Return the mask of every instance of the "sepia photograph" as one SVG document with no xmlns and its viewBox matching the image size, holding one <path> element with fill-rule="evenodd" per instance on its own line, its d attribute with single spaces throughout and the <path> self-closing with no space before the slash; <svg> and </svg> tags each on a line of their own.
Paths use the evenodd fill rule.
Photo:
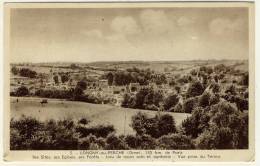
<svg viewBox="0 0 260 166">
<path fill-rule="evenodd" d="M 5 123 L 7 127 L 5 138 L 8 153 L 17 152 L 76 150 L 96 151 L 121 150 L 125 152 L 133 150 L 154 150 L 158 151 L 175 150 L 188 150 L 192 151 L 209 150 L 214 153 L 215 150 L 254 150 L 254 60 L 252 36 L 253 32 L 252 7 L 254 3 L 205 3 L 197 3 L 184 4 L 168 3 L 110 3 L 106 4 L 84 3 L 73 4 L 45 3 L 5 3 L 5 10 L 5 84 L 5 103 Z M 254 157 L 253 153 L 248 156 Z"/>
</svg>

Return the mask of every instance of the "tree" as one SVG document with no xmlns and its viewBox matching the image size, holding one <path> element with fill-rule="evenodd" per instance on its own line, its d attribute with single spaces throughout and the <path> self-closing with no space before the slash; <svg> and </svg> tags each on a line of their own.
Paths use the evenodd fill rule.
<svg viewBox="0 0 260 166">
<path fill-rule="evenodd" d="M 82 89 L 78 87 L 76 87 L 73 92 L 73 100 L 78 101 L 82 101 L 83 99 L 83 94 L 84 94 Z"/>
<path fill-rule="evenodd" d="M 121 105 L 122 107 L 126 107 L 126 108 L 130 107 L 130 105 L 131 95 L 127 93 L 125 94 L 124 95 L 123 100 Z"/>
<path fill-rule="evenodd" d="M 159 149 L 174 150 L 172 149 L 189 150 L 194 149 L 195 147 L 192 142 L 192 140 L 188 137 L 184 135 L 178 134 L 168 134 L 170 135 L 165 135 L 159 138 L 158 141 Z"/>
<path fill-rule="evenodd" d="M 106 148 L 108 150 L 121 150 L 128 149 L 128 148 L 123 139 L 123 137 L 120 137 L 119 135 L 119 137 L 114 134 L 110 134 L 106 139 L 106 145 L 107 143 Z"/>
<path fill-rule="evenodd" d="M 112 85 L 114 80 L 114 76 L 112 72 L 109 72 L 106 77 L 107 77 L 108 81 L 108 85 L 111 86 Z"/>
<path fill-rule="evenodd" d="M 175 122 L 174 118 L 171 115 L 167 114 L 163 114 L 165 115 L 157 116 L 158 122 L 158 126 L 159 136 L 166 135 L 170 133 L 176 133 L 177 131 Z"/>
<path fill-rule="evenodd" d="M 175 133 L 177 130 L 175 125 L 175 121 L 172 116 L 167 114 L 161 115 L 157 115 L 153 117 L 147 117 L 147 115 L 143 113 L 139 112 L 139 113 L 133 116 L 132 119 L 132 123 L 131 125 L 138 135 L 144 135 L 144 134 L 152 136 L 154 138 L 158 138 L 163 135 L 166 135 L 170 133 Z"/>
<path fill-rule="evenodd" d="M 19 69 L 14 66 L 11 68 L 11 72 L 15 75 L 17 75 L 19 73 Z"/>
<path fill-rule="evenodd" d="M 29 94 L 29 91 L 27 87 L 23 86 L 22 86 L 18 88 L 16 92 L 16 95 L 19 96 L 25 96 Z"/>
<path fill-rule="evenodd" d="M 61 82 L 64 83 L 68 81 L 69 81 L 69 76 L 65 74 L 61 75 Z"/>
<path fill-rule="evenodd" d="M 135 108 L 144 109 L 144 104 L 143 106 L 145 97 L 149 92 L 149 89 L 147 88 L 142 88 L 135 96 L 135 107 L 134 105 Z"/>
<path fill-rule="evenodd" d="M 209 125 L 208 123 L 210 119 L 209 114 L 209 110 L 201 107 L 197 107 L 192 113 L 193 114 L 182 122 L 182 126 L 184 130 L 184 134 L 193 138 L 195 138 L 199 135 L 206 129 L 207 129 Z"/>
<path fill-rule="evenodd" d="M 198 80 L 197 82 L 191 83 L 191 84 L 188 89 L 186 94 L 188 98 L 191 97 L 193 97 L 201 95 L 204 91 L 204 87 Z"/>
<path fill-rule="evenodd" d="M 81 80 L 82 81 L 77 82 L 76 88 L 77 87 L 83 90 L 86 90 L 87 86 L 86 82 Z"/>
<path fill-rule="evenodd" d="M 36 72 L 31 70 L 27 68 L 23 68 L 19 70 L 19 74 L 24 77 L 35 78 L 36 78 L 37 73 Z"/>
<path fill-rule="evenodd" d="M 210 123 L 208 123 L 209 127 L 201 133 L 201 134 L 197 139 L 197 146 L 201 149 L 244 149 L 248 148 L 248 113 L 245 114 L 240 112 L 234 105 L 226 101 L 223 101 L 211 107 L 209 112 L 210 118 Z"/>
<path fill-rule="evenodd" d="M 75 69 L 80 68 L 75 64 L 71 64 L 70 67 L 71 69 Z"/>
<path fill-rule="evenodd" d="M 225 93 L 229 93 L 233 95 L 236 95 L 237 93 L 237 92 L 236 88 L 234 84 L 230 84 L 232 85 L 227 86 L 225 92 Z"/>
<path fill-rule="evenodd" d="M 161 92 L 160 91 L 156 91 L 152 89 L 149 89 L 148 94 L 145 96 L 143 106 L 144 104 L 145 109 L 148 109 L 150 107 L 151 109 L 151 105 L 153 108 L 156 108 L 152 110 L 158 110 L 158 107 L 160 107 L 160 103 L 164 102 L 163 101 L 163 96 Z"/>
<path fill-rule="evenodd" d="M 203 107 L 203 108 L 210 105 L 210 101 L 211 95 L 209 92 L 204 92 L 200 97 L 199 95 L 198 103 L 199 101 L 199 106 Z"/>
<path fill-rule="evenodd" d="M 53 78 L 53 79 L 55 83 L 55 84 L 59 84 L 59 79 L 57 75 L 56 74 Z"/>
<path fill-rule="evenodd" d="M 248 86 L 249 84 L 249 77 L 248 73 L 247 73 L 243 74 L 243 76 L 241 78 L 240 83 L 239 81 L 240 85 Z"/>
<path fill-rule="evenodd" d="M 178 95 L 174 94 L 172 94 L 168 96 L 164 101 L 164 108 L 165 110 L 169 110 L 170 108 L 175 107 L 175 106 L 179 101 Z"/>
<path fill-rule="evenodd" d="M 219 93 L 220 91 L 220 85 L 217 83 L 213 83 L 215 82 L 211 83 L 210 87 L 209 87 L 212 91 L 214 93 Z"/>
<path fill-rule="evenodd" d="M 198 97 L 191 97 L 193 98 L 188 98 L 188 99 L 184 101 L 183 106 L 183 112 L 188 113 L 192 113 L 193 109 L 195 109 L 198 105 Z"/>
</svg>

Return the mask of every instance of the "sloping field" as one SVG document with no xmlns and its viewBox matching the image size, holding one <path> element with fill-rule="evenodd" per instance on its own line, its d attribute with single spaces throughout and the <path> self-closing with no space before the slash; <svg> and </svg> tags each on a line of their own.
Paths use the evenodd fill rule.
<svg viewBox="0 0 260 166">
<path fill-rule="evenodd" d="M 94 104 L 79 102 L 68 101 L 53 99 L 48 99 L 48 103 L 43 105 L 39 102 L 43 99 L 39 98 L 23 98 L 19 97 L 17 103 L 17 98 L 11 97 L 11 117 L 15 119 L 20 118 L 22 115 L 34 117 L 41 121 L 52 119 L 58 120 L 67 119 L 73 119 L 77 120 L 84 117 L 91 121 L 90 125 L 109 124 L 114 126 L 116 130 L 117 134 L 133 134 L 134 130 L 130 127 L 131 121 L 131 117 L 140 111 L 145 113 L 149 116 L 153 116 L 158 112 L 145 110 L 131 109 L 113 106 L 107 105 Z M 185 118 L 189 116 L 189 114 L 179 113 L 168 113 L 173 116 L 176 122 L 176 125 L 179 125 Z"/>
</svg>

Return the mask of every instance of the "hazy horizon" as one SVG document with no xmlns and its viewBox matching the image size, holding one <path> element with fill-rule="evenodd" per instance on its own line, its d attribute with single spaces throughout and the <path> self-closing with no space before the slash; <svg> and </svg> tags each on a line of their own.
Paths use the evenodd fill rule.
<svg viewBox="0 0 260 166">
<path fill-rule="evenodd" d="M 113 62 L 120 63 L 128 62 L 131 63 L 139 63 L 137 62 L 144 63 L 162 63 L 168 63 L 183 62 L 200 61 L 202 62 L 207 61 L 248 61 L 248 59 L 196 59 L 192 60 L 173 60 L 169 61 L 157 60 L 150 60 L 152 61 L 146 60 L 147 61 L 141 60 L 131 60 L 119 61 L 121 60 L 115 61 L 117 60 L 111 61 L 93 61 L 88 62 L 70 61 L 61 61 L 43 62 L 11 62 L 11 64 L 20 64 L 18 63 L 25 64 L 36 64 L 47 63 L 45 64 L 52 63 L 66 63 L 70 64 L 73 63 L 83 64 L 96 63 L 115 63 Z"/>
<path fill-rule="evenodd" d="M 235 59 L 248 60 L 249 53 L 248 32 L 248 8 L 242 8 L 176 8 L 131 8 L 101 9 L 102 8 L 91 9 L 82 8 L 76 9 L 69 8 L 49 9 L 11 9 L 11 36 L 10 41 L 11 51 L 10 61 L 13 63 L 45 63 L 58 61 L 76 63 L 90 63 L 104 61 L 177 61 L 204 60 L 210 60 Z"/>
</svg>

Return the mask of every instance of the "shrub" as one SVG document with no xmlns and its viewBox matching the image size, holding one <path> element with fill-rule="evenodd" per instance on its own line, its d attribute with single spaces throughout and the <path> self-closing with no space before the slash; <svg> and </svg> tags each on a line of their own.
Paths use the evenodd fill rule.
<svg viewBox="0 0 260 166">
<path fill-rule="evenodd" d="M 172 116 L 168 114 L 165 114 L 160 116 L 156 119 L 159 119 L 158 123 L 158 127 L 159 133 L 160 136 L 169 134 L 170 133 L 175 133 L 177 131 L 175 121 Z"/>
<path fill-rule="evenodd" d="M 100 137 L 101 138 L 98 138 L 94 135 L 91 134 L 86 137 L 82 138 L 79 139 L 79 148 L 77 149 L 84 150 L 103 150 L 106 145 L 106 141 L 105 139 Z"/>
<path fill-rule="evenodd" d="M 189 99 L 189 97 L 193 97 L 201 95 L 204 91 L 205 88 L 204 87 L 201 83 L 197 81 L 198 82 L 191 83 L 191 84 L 187 91 L 186 95 Z"/>
<path fill-rule="evenodd" d="M 211 83 L 210 88 L 211 90 L 212 88 L 212 92 L 215 93 L 219 93 L 220 91 L 220 85 L 217 83 L 213 83 L 215 82 Z"/>
<path fill-rule="evenodd" d="M 220 102 L 220 96 L 217 94 L 213 95 L 211 95 L 209 102 L 210 105 L 214 105 Z"/>
<path fill-rule="evenodd" d="M 37 73 L 36 72 L 31 70 L 27 68 L 22 68 L 19 70 L 19 74 L 24 77 L 35 78 L 36 78 Z"/>
<path fill-rule="evenodd" d="M 19 69 L 14 66 L 11 68 L 11 72 L 15 75 L 17 75 L 19 73 Z"/>
<path fill-rule="evenodd" d="M 156 139 L 149 135 L 145 134 L 143 135 L 141 135 L 137 136 L 137 139 L 138 143 L 136 144 L 140 145 L 136 148 L 138 149 L 145 150 L 154 149 L 158 146 L 157 145 Z"/>
<path fill-rule="evenodd" d="M 137 140 L 136 136 L 132 135 L 126 135 L 125 138 L 125 142 L 129 148 L 133 149 L 137 149 L 138 145 L 138 142 L 141 142 Z"/>
<path fill-rule="evenodd" d="M 171 134 L 169 135 L 165 135 L 161 137 L 158 139 L 158 143 L 159 149 L 174 150 L 174 149 L 187 150 L 194 149 L 195 147 L 192 142 L 191 138 L 188 137 L 184 135 L 178 134 Z"/>
<path fill-rule="evenodd" d="M 192 97 L 194 98 L 188 98 L 188 99 L 184 101 L 183 106 L 183 112 L 187 113 L 191 113 L 193 109 L 195 109 L 198 105 L 198 98 L 196 97 Z"/>
<path fill-rule="evenodd" d="M 225 101 L 223 101 L 211 107 L 210 112 L 209 110 L 210 120 L 209 127 L 205 130 L 203 132 L 198 138 L 197 140 L 197 144 L 198 148 L 203 149 L 243 149 L 248 148 L 248 119 L 247 114 L 243 114 L 238 110 L 231 104 Z"/>
<path fill-rule="evenodd" d="M 127 145 L 126 143 L 125 145 L 124 138 L 122 137 L 117 137 L 116 135 L 112 134 L 111 134 L 107 136 L 106 141 L 107 146 L 106 147 L 107 150 L 120 150 L 129 149 Z"/>
<path fill-rule="evenodd" d="M 176 112 L 183 113 L 184 111 L 182 104 L 178 103 L 173 109 L 174 110 L 170 112 Z"/>
<path fill-rule="evenodd" d="M 147 134 L 155 138 L 157 138 L 163 135 L 165 135 L 171 133 L 175 133 L 176 131 L 175 121 L 174 120 L 172 116 L 167 114 L 161 115 L 156 115 L 155 117 L 149 118 L 148 119 L 147 115 L 139 112 L 139 113 L 133 116 L 132 119 L 132 123 L 131 125 L 138 135 L 142 135 Z"/>
<path fill-rule="evenodd" d="M 197 145 L 199 149 L 231 149 L 235 148 L 232 141 L 232 132 L 229 128 L 225 128 L 221 127 L 221 128 L 216 127 L 214 128 L 209 129 L 211 130 L 207 130 L 199 136 L 198 141 L 198 145 Z"/>
<path fill-rule="evenodd" d="M 99 126 L 87 127 L 85 122 L 89 120 L 82 119 L 76 123 L 71 120 L 61 120 L 57 121 L 51 120 L 44 122 L 45 123 L 39 121 L 34 118 L 28 117 L 23 116 L 21 119 L 17 120 L 12 119 L 10 125 L 10 149 L 13 150 L 65 150 L 88 149 L 105 149 L 106 145 L 105 137 L 113 130 L 114 132 L 114 128 L 110 126 Z M 79 128 L 88 130 L 79 131 Z M 81 136 L 85 133 L 84 137 Z M 82 128 L 82 123 L 84 124 Z"/>
<path fill-rule="evenodd" d="M 87 125 L 90 121 L 85 118 L 81 118 L 78 122 L 80 124 Z"/>
<path fill-rule="evenodd" d="M 25 96 L 29 95 L 29 91 L 27 87 L 23 86 L 22 86 L 18 88 L 16 92 L 16 96 Z"/>
<path fill-rule="evenodd" d="M 97 137 L 105 137 L 109 134 L 115 131 L 114 127 L 111 125 L 106 126 L 102 125 L 99 125 L 97 126 L 90 127 L 86 126 L 78 126 L 76 129 L 77 132 L 80 133 L 80 137 L 85 137 L 91 134 L 96 136 Z"/>
<path fill-rule="evenodd" d="M 249 77 L 248 73 L 247 73 L 243 74 L 243 75 L 240 80 L 239 84 L 241 85 L 248 86 L 249 84 Z"/>
<path fill-rule="evenodd" d="M 230 93 L 232 95 L 236 95 L 237 93 L 237 92 L 236 88 L 234 84 L 230 84 L 232 85 L 227 86 L 225 92 L 226 93 Z"/>
<path fill-rule="evenodd" d="M 211 95 L 209 92 L 204 92 L 198 99 L 199 106 L 203 107 L 203 108 L 210 105 L 210 101 Z"/>
<path fill-rule="evenodd" d="M 175 106 L 178 102 L 179 100 L 178 95 L 174 94 L 172 94 L 168 96 L 164 101 L 164 108 L 165 110 L 169 110 L 170 108 L 175 107 Z"/>
<path fill-rule="evenodd" d="M 182 122 L 182 126 L 184 130 L 184 134 L 188 135 L 186 136 L 190 136 L 194 138 L 195 138 L 206 129 L 207 129 L 209 125 L 208 123 L 210 119 L 209 112 L 208 108 L 204 108 L 198 107 L 192 112 L 192 116 L 189 117 Z"/>
</svg>

